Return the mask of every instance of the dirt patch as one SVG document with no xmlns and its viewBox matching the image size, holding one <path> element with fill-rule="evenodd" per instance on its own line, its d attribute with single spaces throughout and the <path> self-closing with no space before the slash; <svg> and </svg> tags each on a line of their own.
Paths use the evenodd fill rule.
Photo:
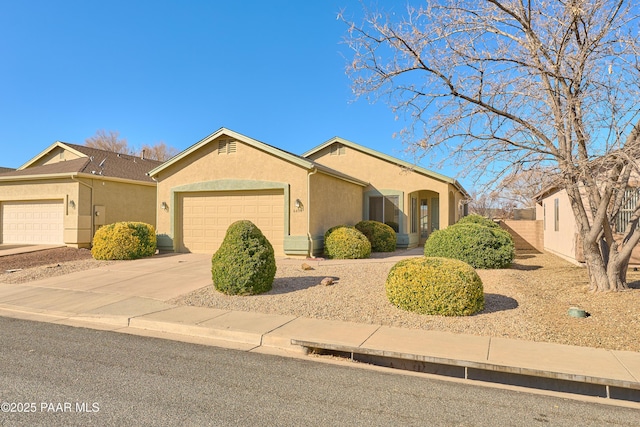
<svg viewBox="0 0 640 427">
<path fill-rule="evenodd" d="M 0 257 L 0 271 L 5 271 L 11 269 L 24 269 L 51 264 L 55 264 L 78 260 L 88 259 L 92 259 L 91 251 L 87 249 L 78 249 L 67 247 L 58 248 L 5 256 Z"/>
<path fill-rule="evenodd" d="M 90 250 L 86 249 L 79 249 L 64 247 L 20 254 L 10 255 L 0 257 L 0 283 L 19 284 L 49 277 L 53 277 L 68 274 L 77 271 L 86 270 L 110 264 L 112 261 L 98 261 L 93 259 Z"/>
</svg>

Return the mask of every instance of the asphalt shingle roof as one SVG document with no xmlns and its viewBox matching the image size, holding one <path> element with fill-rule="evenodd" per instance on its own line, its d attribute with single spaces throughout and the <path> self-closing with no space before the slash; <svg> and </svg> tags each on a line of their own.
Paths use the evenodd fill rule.
<svg viewBox="0 0 640 427">
<path fill-rule="evenodd" d="M 149 182 L 154 182 L 146 173 L 163 163 L 158 161 L 97 149 L 79 145 L 62 143 L 66 146 L 86 155 L 87 157 L 40 166 L 30 167 L 20 170 L 0 173 L 0 177 L 40 175 L 71 173 L 82 173 L 106 177 Z"/>
</svg>

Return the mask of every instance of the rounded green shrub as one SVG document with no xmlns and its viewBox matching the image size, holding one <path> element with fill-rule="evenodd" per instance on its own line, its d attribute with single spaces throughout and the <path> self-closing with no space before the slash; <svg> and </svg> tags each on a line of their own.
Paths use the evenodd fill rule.
<svg viewBox="0 0 640 427">
<path fill-rule="evenodd" d="M 393 252 L 396 248 L 396 233 L 389 225 L 376 221 L 368 220 L 359 222 L 355 226 L 356 229 L 365 235 L 371 244 L 371 252 Z"/>
<path fill-rule="evenodd" d="M 385 285 L 387 298 L 394 305 L 402 309 L 422 314 L 450 316 L 462 316 L 471 315 L 484 309 L 484 297 L 482 281 L 473 268 L 469 265 L 461 261 L 453 259 L 420 257 L 403 260 L 394 265 L 390 271 Z"/>
<path fill-rule="evenodd" d="M 364 234 L 363 234 L 354 227 L 348 226 L 341 226 L 339 227 L 334 227 L 325 233 L 324 250 L 326 256 L 330 258 L 341 259 L 359 259 L 368 258 L 371 253 L 371 244 Z"/>
<path fill-rule="evenodd" d="M 391 221 L 386 221 L 385 224 L 391 227 L 394 231 L 394 232 L 398 233 L 399 231 L 399 225 L 397 222 Z"/>
<path fill-rule="evenodd" d="M 441 257 L 457 259 L 466 262 L 475 268 L 490 269 L 508 267 L 515 257 L 515 245 L 510 234 L 500 228 L 489 227 L 473 223 L 463 224 L 458 224 L 433 232 L 424 244 L 424 255 L 428 257 Z"/>
<path fill-rule="evenodd" d="M 500 226 L 494 221 L 490 219 L 480 215 L 476 214 L 471 214 L 460 219 L 456 224 L 477 224 L 486 226 L 494 228 L 500 228 Z"/>
<path fill-rule="evenodd" d="M 212 257 L 212 278 L 214 287 L 220 292 L 230 295 L 248 295 L 264 293 L 271 289 L 276 274 L 276 265 L 273 247 L 257 226 L 247 219 L 235 222 L 229 226 L 224 239 L 220 247 Z"/>
<path fill-rule="evenodd" d="M 100 227 L 96 232 L 93 239 L 91 252 L 93 257 L 98 260 L 126 260 L 142 258 L 154 255 L 156 251 L 157 245 L 155 230 L 152 225 L 140 222 L 118 222 Z"/>
<path fill-rule="evenodd" d="M 330 228 L 325 232 L 324 237 L 324 239 L 325 243 L 331 233 L 336 230 L 343 227 L 351 228 L 355 228 L 352 226 L 342 225 L 338 225 Z"/>
</svg>

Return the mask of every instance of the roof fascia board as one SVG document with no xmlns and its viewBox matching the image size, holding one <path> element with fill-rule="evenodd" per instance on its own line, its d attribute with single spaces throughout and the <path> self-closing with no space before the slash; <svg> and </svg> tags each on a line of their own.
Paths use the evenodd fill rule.
<svg viewBox="0 0 640 427">
<path fill-rule="evenodd" d="M 105 181 L 116 182 L 156 187 L 156 182 L 148 182 L 128 179 L 113 177 L 109 177 L 91 174 L 73 172 L 75 173 L 67 173 L 45 174 L 32 175 L 14 176 L 0 177 L 0 182 L 23 181 L 27 181 L 48 180 L 53 179 L 76 178 L 91 179 Z"/>
<path fill-rule="evenodd" d="M 55 148 L 59 147 L 72 153 L 82 158 L 88 157 L 87 155 L 68 146 L 64 142 L 56 141 L 51 145 L 47 148 L 18 168 L 17 170 L 23 170 L 29 167 L 34 163 L 49 153 Z"/>
<path fill-rule="evenodd" d="M 184 158 L 223 135 L 231 137 L 241 142 L 266 152 L 282 159 L 298 165 L 307 169 L 313 169 L 314 163 L 308 160 L 302 159 L 259 141 L 223 127 L 191 146 L 161 165 L 151 170 L 147 175 L 154 176 L 163 170 Z"/>
<path fill-rule="evenodd" d="M 344 174 L 326 167 L 322 165 L 316 164 L 315 166 L 318 172 L 349 182 L 363 187 L 366 187 L 369 183 L 350 176 Z"/>
</svg>

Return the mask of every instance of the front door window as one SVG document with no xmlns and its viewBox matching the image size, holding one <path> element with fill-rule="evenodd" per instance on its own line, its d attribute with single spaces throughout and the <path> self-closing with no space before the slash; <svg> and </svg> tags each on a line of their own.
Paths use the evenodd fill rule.
<svg viewBox="0 0 640 427">
<path fill-rule="evenodd" d="M 428 201 L 425 199 L 421 199 L 420 204 L 420 228 L 421 238 L 427 238 L 429 234 L 429 230 Z"/>
</svg>

